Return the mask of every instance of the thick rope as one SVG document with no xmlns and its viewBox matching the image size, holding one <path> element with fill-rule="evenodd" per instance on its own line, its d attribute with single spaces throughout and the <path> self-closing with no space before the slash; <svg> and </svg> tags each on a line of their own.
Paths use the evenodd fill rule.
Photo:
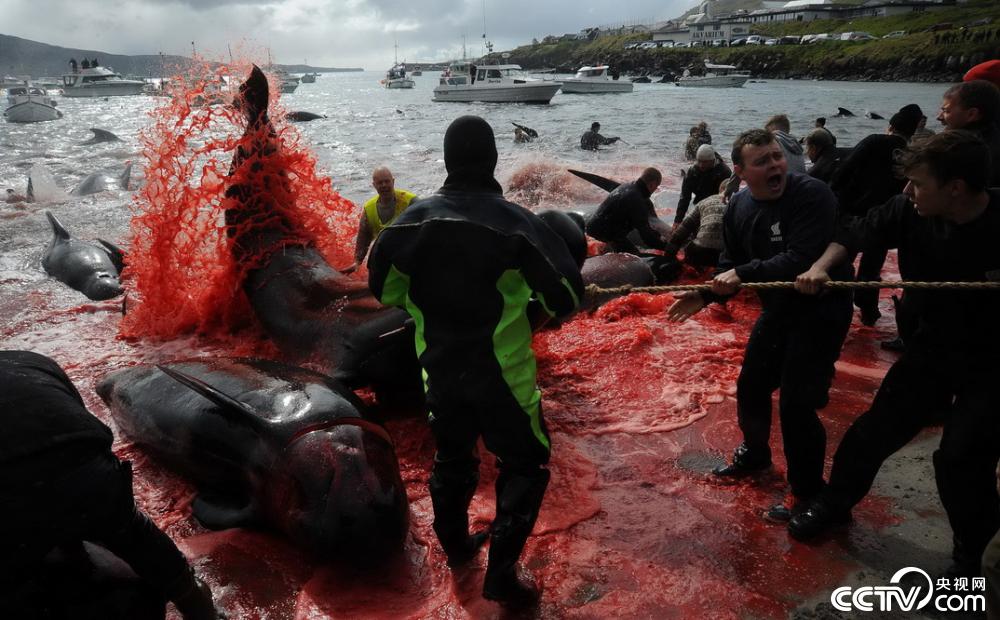
<svg viewBox="0 0 1000 620">
<path fill-rule="evenodd" d="M 1000 282 L 934 282 L 912 281 L 827 281 L 822 287 L 829 289 L 882 289 L 887 288 L 914 289 L 969 290 L 1000 290 Z M 634 286 L 628 285 L 612 288 L 602 288 L 593 284 L 586 286 L 586 292 L 592 294 L 660 293 L 688 291 L 710 291 L 713 286 L 709 283 L 704 284 L 691 284 L 652 286 Z M 741 284 L 739 288 L 754 290 L 794 289 L 795 282 L 751 282 Z"/>
</svg>

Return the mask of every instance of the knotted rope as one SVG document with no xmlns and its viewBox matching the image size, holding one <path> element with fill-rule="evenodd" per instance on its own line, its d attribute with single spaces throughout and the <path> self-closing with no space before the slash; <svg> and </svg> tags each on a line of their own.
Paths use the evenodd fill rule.
<svg viewBox="0 0 1000 620">
<path fill-rule="evenodd" d="M 889 280 L 890 281 L 831 281 L 824 283 L 823 288 L 830 289 L 873 289 L 898 288 L 902 289 L 979 290 L 1000 290 L 1000 282 L 934 282 Z M 593 284 L 586 286 L 586 292 L 592 294 L 660 293 L 688 291 L 710 291 L 713 286 L 709 283 L 691 284 L 652 286 L 637 286 L 627 285 L 611 288 L 603 288 Z M 741 284 L 740 289 L 761 290 L 793 289 L 796 282 L 751 282 Z"/>
</svg>

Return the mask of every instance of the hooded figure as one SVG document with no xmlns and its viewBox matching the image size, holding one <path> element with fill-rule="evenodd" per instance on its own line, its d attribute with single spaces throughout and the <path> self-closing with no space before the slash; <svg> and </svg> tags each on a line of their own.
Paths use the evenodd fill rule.
<svg viewBox="0 0 1000 620">
<path fill-rule="evenodd" d="M 424 372 L 429 419 L 437 450 L 429 483 L 434 516 L 433 528 L 451 566 L 458 566 L 474 558 L 488 534 L 491 539 L 483 596 L 506 604 L 527 605 L 538 601 L 537 589 L 518 580 L 515 565 L 535 522 L 548 481 L 549 438 L 541 411 L 528 313 L 531 303 L 550 316 L 563 317 L 573 313 L 584 291 L 578 266 L 562 238 L 534 214 L 502 198 L 502 189 L 493 175 L 498 158 L 492 129 L 482 118 L 464 115 L 450 125 L 443 140 L 447 179 L 437 194 L 415 201 L 377 238 L 369 258 L 369 287 L 382 304 L 401 306 L 414 318 L 417 356 Z M 478 437 L 497 458 L 496 515 L 491 531 L 470 535 L 467 510 L 479 481 Z"/>
</svg>

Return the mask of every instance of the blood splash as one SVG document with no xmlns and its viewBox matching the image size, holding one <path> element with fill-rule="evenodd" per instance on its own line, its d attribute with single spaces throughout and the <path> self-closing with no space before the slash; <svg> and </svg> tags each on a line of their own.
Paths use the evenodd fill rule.
<svg viewBox="0 0 1000 620">
<path fill-rule="evenodd" d="M 776 449 L 776 473 L 755 484 L 719 485 L 706 472 L 738 443 L 733 390 L 748 332 L 758 309 L 753 296 L 740 295 L 725 308 L 712 307 L 681 326 L 664 320 L 671 296 L 627 296 L 535 337 L 545 412 L 553 438 L 552 481 L 536 528 L 523 556 L 523 565 L 545 591 L 537 617 L 780 618 L 806 597 L 830 591 L 858 566 L 838 541 L 812 547 L 792 542 L 782 528 L 763 524 L 759 512 L 784 495 L 782 456 Z M 3 334 L 7 343 L 55 355 L 81 389 L 89 405 L 106 423 L 110 416 L 92 392 L 94 383 L 110 370 L 127 364 L 200 354 L 277 354 L 262 346 L 251 321 L 240 295 L 223 224 L 224 179 L 243 130 L 243 120 L 225 106 L 198 106 L 186 95 L 163 103 L 144 138 L 148 183 L 134 203 L 129 315 L 120 320 L 113 304 L 86 306 L 69 313 L 46 307 L 46 299 L 25 299 L 35 310 L 31 325 L 16 321 Z M 388 420 L 411 504 L 411 529 L 402 553 L 391 564 L 373 569 L 355 567 L 350 558 L 314 558 L 270 533 L 241 530 L 208 533 L 189 513 L 194 489 L 119 437 L 116 452 L 134 463 L 137 501 L 181 546 L 231 617 L 302 618 L 501 618 L 508 614 L 480 597 L 485 551 L 464 570 L 450 570 L 433 536 L 427 480 L 434 445 L 421 415 L 409 411 Z M 277 101 L 271 111 L 287 165 L 288 198 L 303 211 L 301 223 L 331 261 L 349 262 L 355 215 L 353 205 L 336 195 L 293 130 L 282 124 Z M 885 328 L 852 330 L 823 419 L 834 447 L 855 415 L 866 407 L 889 358 L 872 342 Z M 493 516 L 495 468 L 487 458 L 470 513 L 475 528 L 485 526 Z M 894 522 L 891 502 L 874 496 L 858 506 L 855 529 L 875 530 Z M 557 194 L 592 190 L 556 183 L 537 192 L 539 206 L 564 204 Z M 119 323 L 128 340 L 108 342 L 107 326 Z"/>
</svg>

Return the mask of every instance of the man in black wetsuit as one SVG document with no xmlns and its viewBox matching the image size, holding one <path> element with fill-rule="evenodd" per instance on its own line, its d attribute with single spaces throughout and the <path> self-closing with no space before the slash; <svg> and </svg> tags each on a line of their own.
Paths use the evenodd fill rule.
<svg viewBox="0 0 1000 620">
<path fill-rule="evenodd" d="M 886 133 L 869 135 L 858 143 L 849 156 L 845 158 L 831 184 L 832 189 L 838 197 L 841 213 L 860 217 L 873 207 L 880 205 L 901 192 L 906 182 L 895 171 L 895 158 L 897 153 L 905 149 L 923 114 L 917 105 L 909 103 L 892 116 Z M 887 255 L 887 249 L 871 248 L 862 253 L 856 275 L 857 281 L 876 281 L 880 279 L 881 270 Z M 878 289 L 865 289 L 856 291 L 854 297 L 855 305 L 860 309 L 861 321 L 865 326 L 873 326 L 881 315 L 878 306 Z"/>
<path fill-rule="evenodd" d="M 593 122 L 590 129 L 581 136 L 580 145 L 580 149 L 595 151 L 599 150 L 599 146 L 613 144 L 621 139 L 618 137 L 604 137 L 599 133 L 601 126 L 599 122 Z"/>
<path fill-rule="evenodd" d="M 824 128 L 816 128 L 805 137 L 806 155 L 813 164 L 807 173 L 811 176 L 829 184 L 836 173 L 840 163 L 840 159 L 830 132 Z"/>
<path fill-rule="evenodd" d="M 174 544 L 134 503 L 130 465 L 119 461 L 111 451 L 112 431 L 87 411 L 81 397 L 62 369 L 51 359 L 27 351 L 0 351 L 0 422 L 0 559 L 0 618 L 71 617 L 132 618 L 163 617 L 165 601 L 172 601 L 186 620 L 218 618 L 208 588 L 196 578 L 187 561 Z M 84 540 L 102 546 L 129 564 L 143 583 L 130 590 L 114 590 L 92 572 L 96 570 L 82 544 Z"/>
<path fill-rule="evenodd" d="M 1000 526 L 1000 500 L 994 487 L 994 469 L 1000 456 L 1000 394 L 995 386 L 1000 375 L 1000 291 L 907 290 L 907 306 L 918 322 L 903 354 L 889 369 L 868 411 L 850 426 L 835 454 L 829 484 L 809 510 L 791 520 L 788 531 L 796 538 L 809 539 L 849 520 L 851 508 L 867 494 L 883 462 L 917 435 L 921 429 L 946 415 L 940 446 L 933 456 L 937 486 L 954 534 L 953 572 L 959 575 L 977 575 L 984 547 Z M 968 131 L 944 131 L 911 148 L 902 161 L 908 182 L 904 193 L 845 226 L 820 260 L 798 278 L 797 289 L 815 294 L 826 280 L 828 271 L 848 260 L 850 252 L 869 247 L 898 248 L 899 270 L 904 281 L 1000 281 L 1000 191 L 987 189 L 990 168 L 988 146 Z"/>
<path fill-rule="evenodd" d="M 565 317 L 575 310 L 584 291 L 579 269 L 565 242 L 533 213 L 504 199 L 494 175 L 497 155 L 492 128 L 480 117 L 466 116 L 456 119 L 445 133 L 444 152 L 448 178 L 435 195 L 414 202 L 376 241 L 369 260 L 369 286 L 380 302 L 405 308 L 415 320 L 417 355 L 423 368 L 430 423 L 437 449 L 429 485 L 434 514 L 434 529 L 452 567 L 473 559 L 487 533 L 469 534 L 467 509 L 479 481 L 476 441 L 481 436 L 487 449 L 497 456 L 496 511 L 483 590 L 485 598 L 519 606 L 537 602 L 538 591 L 517 579 L 516 563 L 534 525 L 549 478 L 550 441 L 542 415 L 527 307 L 533 297 L 550 316 Z"/>
<path fill-rule="evenodd" d="M 851 320 L 851 295 L 842 291 L 816 298 L 788 290 L 759 291 L 762 310 L 749 338 L 737 387 L 737 414 L 744 441 L 736 448 L 732 462 L 713 471 L 718 477 L 733 478 L 756 474 L 771 467 L 770 437 L 772 392 L 780 388 L 779 413 L 789 482 L 794 500 L 794 506 L 774 505 L 764 516 L 770 520 L 785 521 L 797 510 L 801 510 L 822 490 L 826 433 L 816 411 L 826 405 L 835 364 Z M 748 186 L 733 196 L 723 218 L 724 246 L 709 295 L 696 292 L 682 293 L 668 312 L 669 320 L 682 322 L 712 301 L 723 301 L 736 293 L 743 282 L 789 281 L 815 261 L 834 237 L 837 204 L 834 196 L 825 183 L 803 174 L 788 173 L 783 151 L 771 131 L 753 130 L 742 133 L 733 145 L 732 158 L 735 172 Z M 836 274 L 841 279 L 850 279 L 850 271 L 844 266 Z"/>
<path fill-rule="evenodd" d="M 609 245 L 613 251 L 640 255 L 639 249 L 626 237 L 635 230 L 648 247 L 663 249 L 671 234 L 670 227 L 657 217 L 654 206 L 650 198 L 653 192 L 658 188 L 662 178 L 660 172 L 654 168 L 646 168 L 635 182 L 620 185 L 608 195 L 587 223 L 586 230 L 588 235 Z"/>
</svg>

